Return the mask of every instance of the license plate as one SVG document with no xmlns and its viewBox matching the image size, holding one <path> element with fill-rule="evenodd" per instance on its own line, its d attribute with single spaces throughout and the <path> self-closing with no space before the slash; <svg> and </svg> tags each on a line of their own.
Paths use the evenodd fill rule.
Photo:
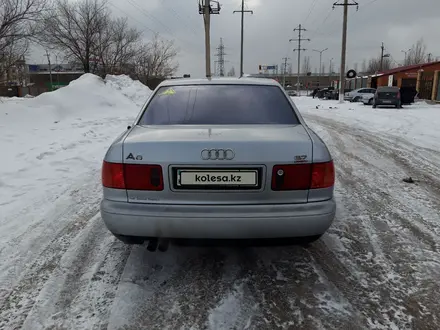
<svg viewBox="0 0 440 330">
<path fill-rule="evenodd" d="M 383 103 L 389 104 L 393 102 L 388 100 L 383 100 Z"/>
<path fill-rule="evenodd" d="M 220 186 L 254 187 L 258 185 L 258 172 L 254 170 L 218 171 L 212 170 L 207 171 L 203 170 L 177 170 L 177 186 L 183 187 L 186 186 L 209 186 L 213 187 L 217 186 L 222 187 Z"/>
</svg>

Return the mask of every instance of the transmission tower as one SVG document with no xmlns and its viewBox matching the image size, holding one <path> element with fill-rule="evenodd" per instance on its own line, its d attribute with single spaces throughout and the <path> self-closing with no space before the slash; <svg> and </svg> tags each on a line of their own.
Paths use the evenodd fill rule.
<svg viewBox="0 0 440 330">
<path fill-rule="evenodd" d="M 225 52 L 225 47 L 223 43 L 223 39 L 221 37 L 220 39 L 220 43 L 218 47 L 216 48 L 217 52 L 217 54 L 215 55 L 218 59 L 219 60 L 215 61 L 216 65 L 216 72 L 218 76 L 223 77 L 225 76 L 225 63 L 228 61 L 225 61 L 225 55 L 227 55 Z"/>
</svg>

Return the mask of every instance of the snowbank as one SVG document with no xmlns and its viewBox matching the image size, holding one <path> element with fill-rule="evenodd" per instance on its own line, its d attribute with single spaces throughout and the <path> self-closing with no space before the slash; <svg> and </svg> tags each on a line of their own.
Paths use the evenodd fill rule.
<svg viewBox="0 0 440 330">
<path fill-rule="evenodd" d="M 149 88 L 125 76 L 108 76 L 105 80 L 91 74 L 85 74 L 64 88 L 32 98 L 18 98 L 2 99 L 0 103 L 0 149 L 3 156 L 0 168 L 0 243 L 3 236 L 9 234 L 2 225 L 7 223 L 7 219 L 24 208 L 33 201 L 43 197 L 57 195 L 85 176 L 99 172 L 101 162 L 107 147 L 134 120 L 140 109 L 139 104 L 143 104 L 151 92 Z M 23 228 L 27 227 L 23 218 Z"/>
<path fill-rule="evenodd" d="M 437 150 L 440 142 L 440 106 L 427 104 L 426 102 L 419 102 L 405 106 L 401 109 L 389 108 L 381 108 L 373 109 L 372 106 L 363 105 L 362 103 L 354 103 L 346 102 L 340 105 L 338 101 L 313 99 L 312 97 L 292 97 L 294 102 L 303 114 L 309 114 L 336 120 L 346 123 L 361 129 L 366 129 L 371 132 L 384 133 L 404 139 L 416 145 Z"/>
<path fill-rule="evenodd" d="M 137 80 L 133 81 L 129 76 L 125 75 L 117 75 L 119 76 L 111 75 L 107 75 L 105 79 L 107 85 L 120 92 L 135 103 L 140 106 L 144 104 L 146 100 L 151 93 L 151 90 L 143 84 Z"/>
</svg>

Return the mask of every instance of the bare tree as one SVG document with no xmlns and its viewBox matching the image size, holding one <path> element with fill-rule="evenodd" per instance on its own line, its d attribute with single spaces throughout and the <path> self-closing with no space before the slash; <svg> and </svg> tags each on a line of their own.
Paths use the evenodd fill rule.
<svg viewBox="0 0 440 330">
<path fill-rule="evenodd" d="M 56 0 L 54 10 L 44 16 L 44 27 L 41 39 L 47 46 L 55 48 L 63 52 L 69 60 L 76 61 L 81 63 L 85 72 L 91 72 L 91 62 L 95 60 L 101 47 L 102 38 L 105 34 L 105 30 L 108 26 L 110 19 L 110 12 L 108 9 L 106 0 L 82 0 L 79 2 L 70 2 L 67 0 Z"/>
<path fill-rule="evenodd" d="M 379 56 L 375 58 L 371 58 L 368 62 L 365 73 L 370 74 L 374 74 L 377 72 L 381 71 L 381 55 L 379 55 Z M 391 59 L 387 57 L 385 57 L 384 59 L 383 57 L 382 67 L 382 71 L 388 70 L 392 68 L 393 67 Z"/>
<path fill-rule="evenodd" d="M 35 25 L 41 18 L 42 13 L 46 10 L 47 0 L 0 0 L 0 50 L 21 39 L 27 39 L 33 37 L 35 34 Z"/>
<path fill-rule="evenodd" d="M 234 67 L 230 67 L 232 68 L 228 71 L 227 76 L 234 77 L 235 77 L 236 73 L 235 74 L 235 69 Z"/>
<path fill-rule="evenodd" d="M 414 44 L 406 57 L 405 65 L 410 65 L 426 63 L 428 55 L 427 57 L 426 50 L 427 48 L 423 38 L 421 38 Z"/>
<path fill-rule="evenodd" d="M 365 58 L 362 63 L 362 69 L 361 67 L 362 73 L 366 73 L 367 71 L 367 61 Z"/>
<path fill-rule="evenodd" d="M 0 74 L 2 78 L 8 81 L 10 79 L 9 75 L 10 71 L 16 64 L 16 62 L 22 60 L 27 53 L 29 45 L 29 39 L 35 36 L 37 22 L 41 19 L 42 15 L 46 8 L 47 0 L 0 0 Z"/>
<path fill-rule="evenodd" d="M 134 74 L 137 79 L 145 83 L 151 78 L 156 77 L 168 77 L 174 74 L 178 68 L 178 64 L 176 61 L 176 57 L 178 53 L 173 41 L 163 40 L 156 34 L 150 42 L 142 47 L 134 63 L 135 70 Z"/>
<path fill-rule="evenodd" d="M 29 40 L 25 39 L 19 39 L 14 42 L 8 43 L 8 46 L 2 49 L 0 64 L 0 83 L 4 83 L 10 81 L 12 77 L 11 72 L 15 69 L 15 78 L 17 78 L 17 83 L 20 84 L 24 81 L 24 77 L 20 77 L 20 73 L 22 76 L 25 72 L 20 72 L 21 66 L 20 62 L 24 63 L 25 56 L 27 55 L 29 48 Z"/>
<path fill-rule="evenodd" d="M 96 48 L 96 55 L 98 56 L 100 67 L 99 72 L 103 75 L 107 74 L 124 73 L 130 71 L 129 64 L 134 62 L 136 56 L 138 56 L 141 50 L 140 39 L 141 41 L 141 32 L 128 26 L 128 22 L 126 18 L 121 18 L 109 21 L 106 27 L 103 31 L 100 31 L 99 41 Z"/>
<path fill-rule="evenodd" d="M 305 56 L 303 60 L 302 71 L 303 74 L 308 74 L 306 73 L 310 72 L 311 67 L 310 60 L 310 56 Z"/>
</svg>

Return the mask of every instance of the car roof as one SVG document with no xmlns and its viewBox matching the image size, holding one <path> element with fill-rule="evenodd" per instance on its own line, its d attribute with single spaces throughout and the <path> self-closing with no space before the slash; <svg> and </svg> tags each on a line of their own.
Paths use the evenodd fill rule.
<svg viewBox="0 0 440 330">
<path fill-rule="evenodd" d="M 198 85 L 252 85 L 275 86 L 280 86 L 278 82 L 272 79 L 264 78 L 250 78 L 244 77 L 242 78 L 213 78 L 209 79 L 205 78 L 200 79 L 190 78 L 174 79 L 166 80 L 160 83 L 159 87 L 170 86 Z"/>
<path fill-rule="evenodd" d="M 382 86 L 377 88 L 379 89 L 377 90 L 382 90 L 395 91 L 399 90 L 399 87 L 395 86 Z"/>
</svg>

